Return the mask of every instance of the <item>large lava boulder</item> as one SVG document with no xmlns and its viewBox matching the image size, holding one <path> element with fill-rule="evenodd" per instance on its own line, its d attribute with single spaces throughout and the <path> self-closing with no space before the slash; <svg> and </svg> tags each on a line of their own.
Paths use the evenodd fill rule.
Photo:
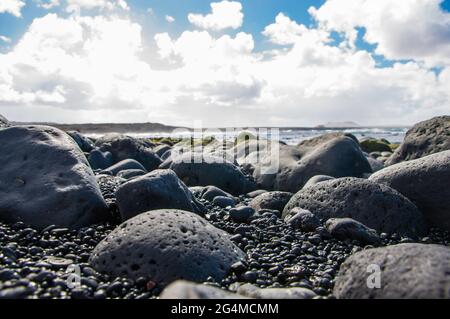
<svg viewBox="0 0 450 319">
<path fill-rule="evenodd" d="M 243 172 L 235 165 L 223 159 L 200 153 L 187 153 L 173 159 L 170 167 L 185 184 L 189 186 L 215 186 L 233 195 L 238 195 L 247 193 L 256 189 L 256 185 L 253 180 L 243 174 Z"/>
<path fill-rule="evenodd" d="M 391 165 L 405 161 L 417 159 L 429 155 L 447 150 L 450 150 L 450 116 L 441 116 L 417 124 L 407 132 L 404 142 L 401 145 L 388 160 L 385 164 L 387 165 Z"/>
<path fill-rule="evenodd" d="M 187 187 L 176 175 L 172 170 L 156 170 L 143 176 L 135 178 L 121 185 L 116 192 L 117 204 L 123 220 L 124 221 L 144 212 L 160 209 L 179 209 L 194 212 L 199 214 L 203 214 L 205 209 L 194 197 Z"/>
<path fill-rule="evenodd" d="M 338 178 L 350 176 L 353 177 L 362 177 L 368 173 L 372 173 L 371 167 L 367 159 L 357 143 L 352 138 L 343 136 L 328 140 L 317 145 L 313 144 L 293 149 L 289 146 L 280 146 L 280 160 L 278 172 L 275 174 L 265 174 L 257 165 L 253 174 L 260 187 L 266 189 L 285 191 L 294 193 L 298 191 L 313 177 L 317 175 L 325 175 Z"/>
<path fill-rule="evenodd" d="M 66 133 L 55 128 L 44 126 L 14 126 L 0 131 L 0 219 L 7 222 L 14 222 L 21 221 L 33 227 L 41 229 L 51 225 L 72 228 L 77 228 L 103 221 L 107 218 L 108 212 L 107 206 L 102 196 L 94 175 L 84 155 L 75 142 Z"/>
<path fill-rule="evenodd" d="M 334 294 L 337 298 L 345 299 L 450 299 L 450 248 L 438 245 L 410 244 L 401 244 L 380 248 L 364 250 L 350 257 L 342 264 L 335 283 Z"/>
<path fill-rule="evenodd" d="M 218 282 L 225 277 L 232 264 L 245 258 L 245 254 L 231 242 L 227 233 L 214 227 L 201 217 L 193 213 L 177 210 L 157 210 L 141 214 L 125 222 L 113 231 L 94 249 L 90 258 L 91 265 L 98 271 L 115 276 L 125 276 L 134 280 L 140 277 L 148 278 L 160 286 L 164 286 L 178 279 L 183 279 L 198 282 L 205 282 L 210 276 Z"/>
<path fill-rule="evenodd" d="M 394 233 L 415 237 L 426 234 L 426 227 L 424 219 L 422 215 L 416 206 L 404 196 L 395 190 L 387 186 L 363 179 L 353 178 L 341 178 L 327 181 L 305 188 L 294 195 L 286 206 L 283 212 L 283 217 L 288 219 L 294 207 L 299 207 L 310 211 L 320 219 L 325 220 L 332 218 L 351 218 L 379 232 Z"/>
<path fill-rule="evenodd" d="M 430 225 L 436 226 L 450 231 L 450 150 L 413 160 L 393 165 L 378 172 L 370 177 L 370 180 L 387 185 L 397 190 L 417 205 Z"/>
<path fill-rule="evenodd" d="M 119 135 L 103 139 L 96 140 L 96 146 L 99 146 L 101 151 L 107 151 L 111 153 L 115 163 L 128 159 L 133 159 L 142 164 L 148 172 L 157 168 L 161 164 L 161 160 L 157 154 L 153 152 L 149 145 L 142 141 L 126 136 Z"/>
</svg>

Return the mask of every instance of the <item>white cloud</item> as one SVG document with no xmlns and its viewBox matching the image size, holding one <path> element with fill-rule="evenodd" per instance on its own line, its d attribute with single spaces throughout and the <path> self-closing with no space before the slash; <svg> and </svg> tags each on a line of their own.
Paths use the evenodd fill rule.
<svg viewBox="0 0 450 319">
<path fill-rule="evenodd" d="M 25 2 L 18 0 L 1 0 L 0 3 L 0 13 L 8 13 L 13 15 L 17 17 L 21 17 L 21 8 L 25 6 Z"/>
<path fill-rule="evenodd" d="M 8 52 L 0 55 L 0 112 L 14 120 L 45 120 L 68 122 L 149 121 L 192 126 L 194 120 L 203 119 L 206 126 L 279 125 L 283 126 L 314 125 L 330 121 L 355 121 L 364 125 L 413 123 L 435 115 L 448 113 L 450 102 L 450 67 L 445 66 L 438 76 L 421 60 L 380 68 L 371 53 L 348 45 L 338 46 L 329 40 L 331 27 L 321 24 L 320 28 L 302 25 L 280 13 L 272 24 L 266 27 L 263 33 L 271 43 L 284 46 L 273 50 L 256 52 L 253 34 L 241 32 L 234 35 L 217 34 L 204 30 L 186 31 L 177 36 L 159 32 L 153 39 L 143 32 L 141 26 L 128 18 L 72 15 L 66 18 L 51 13 L 33 21 L 26 32 Z"/>
<path fill-rule="evenodd" d="M 240 2 L 232 1 L 224 1 L 220 2 L 211 3 L 212 13 L 205 15 L 190 13 L 188 16 L 189 23 L 190 22 L 198 27 L 205 29 L 209 29 L 217 31 L 220 30 L 229 29 L 227 28 L 237 29 L 241 27 L 243 23 L 244 14 L 242 12 L 242 6 Z"/>
<path fill-rule="evenodd" d="M 166 14 L 165 19 L 168 23 L 172 23 L 175 22 L 175 18 L 169 15 L 167 15 Z"/>
<path fill-rule="evenodd" d="M 128 11 L 129 7 L 125 0 L 66 0 L 67 4 L 66 10 L 69 12 L 79 12 L 83 9 L 90 10 L 94 9 L 107 10 L 113 10 L 119 8 Z"/>
<path fill-rule="evenodd" d="M 354 43 L 357 36 L 356 27 L 366 28 L 365 40 L 372 44 L 377 44 L 376 52 L 390 59 L 412 59 L 425 62 L 429 65 L 450 64 L 450 14 L 443 11 L 440 7 L 441 0 L 380 0 L 376 1 L 366 0 L 329 0 L 319 9 L 312 8 L 308 10 L 324 29 L 345 33 L 350 43 Z"/>
<path fill-rule="evenodd" d="M 10 43 L 12 42 L 11 38 L 1 35 L 0 36 L 0 41 L 2 41 L 6 43 Z"/>
<path fill-rule="evenodd" d="M 60 5 L 60 0 L 49 0 L 43 1 L 39 0 L 37 4 L 38 6 L 47 10 L 49 10 L 53 8 L 61 6 Z"/>
</svg>

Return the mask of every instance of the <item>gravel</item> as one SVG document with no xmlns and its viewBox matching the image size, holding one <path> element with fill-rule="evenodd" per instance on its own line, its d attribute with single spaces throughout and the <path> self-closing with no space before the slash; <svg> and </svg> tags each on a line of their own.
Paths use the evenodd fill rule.
<svg viewBox="0 0 450 319">
<path fill-rule="evenodd" d="M 161 291 L 150 279 L 141 277 L 133 282 L 123 278 L 111 278 L 106 275 L 97 273 L 87 262 L 93 248 L 115 228 L 114 222 L 73 230 L 51 227 L 38 231 L 20 222 L 10 225 L 0 223 L 0 298 L 23 298 L 102 299 L 109 298 L 132 299 L 145 299 L 157 297 Z M 363 249 L 372 248 L 356 241 L 340 241 L 331 237 L 323 227 L 318 227 L 314 232 L 308 233 L 292 227 L 270 211 L 254 214 L 245 224 L 233 221 L 229 214 L 230 208 L 222 208 L 199 198 L 209 212 L 204 217 L 215 226 L 231 234 L 231 240 L 247 254 L 247 262 L 238 262 L 233 265 L 230 274 L 220 282 L 209 279 L 207 284 L 235 291 L 244 283 L 251 283 L 262 288 L 301 287 L 311 289 L 319 296 L 325 298 L 334 298 L 331 294 L 335 278 L 341 264 L 347 257 Z M 381 246 L 410 242 L 450 245 L 450 233 L 434 229 L 425 237 L 415 241 L 395 235 L 381 234 Z M 112 216 L 118 216 L 113 193 L 120 183 L 109 177 L 102 177 L 99 181 L 102 192 L 108 203 Z M 242 196 L 237 199 L 240 205 L 249 205 L 252 198 Z"/>
</svg>

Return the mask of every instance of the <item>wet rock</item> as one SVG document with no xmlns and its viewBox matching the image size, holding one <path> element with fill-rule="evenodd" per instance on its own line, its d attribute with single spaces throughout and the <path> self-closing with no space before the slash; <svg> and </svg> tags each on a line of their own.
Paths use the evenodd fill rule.
<svg viewBox="0 0 450 319">
<path fill-rule="evenodd" d="M 5 116 L 0 115 L 0 129 L 3 128 L 9 127 L 10 125 L 9 121 L 4 117 Z"/>
<path fill-rule="evenodd" d="M 233 198 L 233 196 L 217 187 L 213 186 L 207 186 L 202 189 L 201 198 L 203 199 L 212 202 L 215 197 L 220 196 L 224 197 Z"/>
<path fill-rule="evenodd" d="M 114 276 L 122 275 L 134 280 L 143 276 L 149 278 L 162 287 L 178 279 L 183 279 L 198 282 L 206 281 L 209 276 L 216 280 L 221 280 L 228 272 L 232 264 L 244 258 L 245 254 L 229 240 L 228 234 L 214 227 L 202 218 L 190 212 L 177 210 L 158 210 L 141 214 L 125 222 L 107 236 L 94 250 L 90 259 L 91 265 L 98 271 Z"/>
<path fill-rule="evenodd" d="M 416 204 L 430 225 L 444 229 L 450 230 L 450 189 L 449 185 L 450 179 L 450 150 L 430 155 L 419 159 L 393 165 L 382 170 L 371 176 L 370 180 L 387 185 L 395 189 Z"/>
<path fill-rule="evenodd" d="M 103 221 L 108 218 L 108 209 L 99 189 L 96 179 L 84 155 L 74 141 L 65 133 L 55 128 L 44 126 L 16 126 L 0 131 L 0 181 L 0 219 L 10 223 L 21 221 L 38 229 L 42 229 L 50 225 L 55 225 L 70 228 L 78 228 Z"/>
<path fill-rule="evenodd" d="M 145 175 L 131 180 L 119 186 L 116 192 L 117 204 L 123 221 L 150 210 L 163 209 L 177 209 L 190 211 L 200 214 L 204 214 L 204 207 L 197 201 L 189 190 L 173 171 L 169 170 L 156 170 Z"/>
<path fill-rule="evenodd" d="M 408 236 L 420 236 L 425 234 L 427 229 L 423 216 L 414 204 L 395 190 L 387 186 L 363 179 L 353 178 L 341 178 L 339 179 L 323 182 L 304 189 L 295 194 L 285 208 L 282 216 L 286 219 L 294 207 L 298 207 L 309 210 L 320 219 L 327 220 L 330 218 L 342 218 L 346 217 L 354 219 L 379 232 L 392 233 Z"/>
<path fill-rule="evenodd" d="M 189 154 L 184 154 L 173 161 L 170 167 L 187 186 L 204 186 L 213 185 L 233 195 L 238 195 L 246 193 L 255 189 L 256 185 L 251 179 L 244 175 L 240 169 L 235 165 L 231 163 L 209 155 L 197 153 L 193 154 L 187 153 Z"/>
<path fill-rule="evenodd" d="M 149 172 L 157 168 L 162 162 L 158 155 L 157 156 L 145 142 L 126 136 L 119 135 L 97 140 L 95 145 L 99 147 L 101 151 L 108 151 L 112 154 L 114 162 L 117 163 L 124 160 L 132 159 L 138 162 L 144 166 L 145 170 L 149 171 Z"/>
<path fill-rule="evenodd" d="M 336 238 L 342 240 L 356 240 L 368 244 L 378 244 L 381 240 L 376 231 L 367 227 L 361 223 L 354 220 L 350 218 L 331 218 L 326 223 L 326 227 L 329 233 Z"/>
<path fill-rule="evenodd" d="M 103 152 L 98 149 L 94 149 L 89 153 L 88 158 L 89 163 L 93 170 L 104 169 L 105 169 L 113 165 L 114 163 L 112 155 L 110 152 Z"/>
<path fill-rule="evenodd" d="M 255 198 L 250 202 L 250 206 L 257 211 L 264 209 L 272 210 L 276 210 L 282 212 L 285 206 L 289 201 L 294 194 L 287 192 L 275 192 L 268 192 L 260 195 Z"/>
<path fill-rule="evenodd" d="M 450 299 L 450 292 L 448 288 L 450 284 L 450 248 L 438 245 L 410 244 L 400 244 L 386 247 L 365 250 L 350 257 L 343 263 L 340 269 L 333 292 L 336 297 L 344 299 Z"/>
<path fill-rule="evenodd" d="M 298 148 L 294 148 L 290 146 L 280 146 L 279 159 L 279 168 L 277 174 L 264 174 L 257 165 L 253 175 L 262 188 L 267 189 L 291 192 L 297 192 L 306 184 L 309 179 L 317 175 L 324 175 L 336 177 L 344 177 L 348 176 L 359 177 L 363 177 L 364 174 L 373 172 L 370 165 L 357 143 L 352 139 L 348 137 L 339 137 L 314 146 Z"/>
<path fill-rule="evenodd" d="M 82 151 L 87 153 L 91 152 L 94 148 L 93 142 L 91 140 L 80 133 L 76 131 L 70 131 L 66 133 L 70 135 L 69 136 L 73 138 L 74 142 L 75 141 Z"/>
<path fill-rule="evenodd" d="M 387 166 L 399 163 L 404 161 L 408 161 L 421 158 L 422 157 L 443 151 L 450 150 L 450 116 L 440 116 L 417 124 L 406 133 L 406 136 L 403 142 L 386 163 Z"/>
<path fill-rule="evenodd" d="M 112 166 L 105 169 L 101 172 L 101 174 L 105 174 L 114 175 L 114 176 L 121 171 L 128 170 L 132 170 L 130 169 L 137 170 L 146 171 L 142 164 L 132 159 L 128 159 L 118 162 Z"/>
</svg>

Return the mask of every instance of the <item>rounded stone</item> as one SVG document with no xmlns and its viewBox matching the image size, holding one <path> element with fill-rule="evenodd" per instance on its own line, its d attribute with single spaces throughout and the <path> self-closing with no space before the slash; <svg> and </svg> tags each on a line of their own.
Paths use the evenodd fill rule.
<svg viewBox="0 0 450 319">
<path fill-rule="evenodd" d="M 250 206 L 257 211 L 264 209 L 272 210 L 276 210 L 282 212 L 285 206 L 289 201 L 294 194 L 287 192 L 280 192 L 276 191 L 274 192 L 270 192 L 259 195 L 250 202 Z"/>
<path fill-rule="evenodd" d="M 108 207 L 102 196 L 93 172 L 86 158 L 72 138 L 64 132 L 56 128 L 45 126 L 15 126 L 0 131 L 0 205 L 0 219 L 10 223 L 21 221 L 37 229 L 43 229 L 50 225 L 68 228 L 78 228 L 104 221 L 108 219 Z"/>
<path fill-rule="evenodd" d="M 178 209 L 185 210 L 201 214 L 204 213 L 204 207 L 197 201 L 189 190 L 173 171 L 169 170 L 156 170 L 143 176 L 135 178 L 123 184 L 117 189 L 116 194 L 117 203 L 123 221 L 124 221 L 146 211 L 160 209 Z"/>
<path fill-rule="evenodd" d="M 283 218 L 286 218 L 294 207 L 299 207 L 310 211 L 321 220 L 327 220 L 331 218 L 342 218 L 346 217 L 351 218 L 379 232 L 392 233 L 414 237 L 424 235 L 427 229 L 423 216 L 415 205 L 400 193 L 390 187 L 367 180 L 356 178 L 342 178 L 320 183 L 311 187 L 305 188 L 295 194 L 285 208 L 283 214 Z"/>
<path fill-rule="evenodd" d="M 183 279 L 198 282 L 205 282 L 209 276 L 219 281 L 226 275 L 232 264 L 245 258 L 245 254 L 231 242 L 227 233 L 214 227 L 205 220 L 197 215 L 186 211 L 174 210 L 157 210 L 141 214 L 125 222 L 113 231 L 94 249 L 90 258 L 90 263 L 97 271 L 107 273 L 113 276 L 125 276 L 134 280 L 140 277 L 149 278 L 160 286 L 164 286 L 178 279 Z"/>
<path fill-rule="evenodd" d="M 372 175 L 369 179 L 375 182 L 384 184 L 398 191 L 417 205 L 427 221 L 430 225 L 450 231 L 450 154 L 450 150 L 430 155 L 416 160 L 404 162 L 390 166 Z"/>
<path fill-rule="evenodd" d="M 403 142 L 386 163 L 386 165 L 391 165 L 420 158 L 425 156 L 444 151 L 450 150 L 450 116 L 440 116 L 417 124 L 407 132 Z"/>
<path fill-rule="evenodd" d="M 129 170 L 131 169 L 145 171 L 146 173 L 146 169 L 138 161 L 131 159 L 127 159 L 122 161 L 121 161 L 103 170 L 101 173 L 106 174 L 115 175 L 121 171 L 125 170 Z"/>
<path fill-rule="evenodd" d="M 350 257 L 341 265 L 333 292 L 336 297 L 344 299 L 450 299 L 450 248 L 438 245 L 410 244 L 400 244 L 386 247 L 365 250 Z"/>
</svg>

